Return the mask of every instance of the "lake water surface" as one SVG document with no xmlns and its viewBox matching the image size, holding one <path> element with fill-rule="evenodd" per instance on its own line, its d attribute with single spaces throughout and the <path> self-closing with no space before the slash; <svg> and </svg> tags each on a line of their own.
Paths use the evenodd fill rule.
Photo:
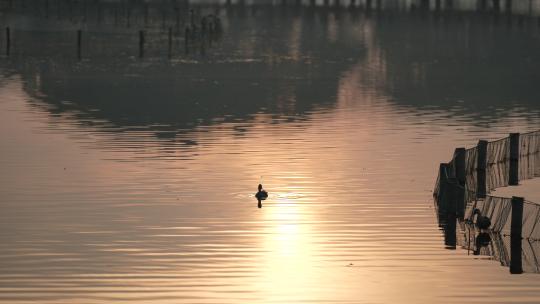
<svg viewBox="0 0 540 304">
<path fill-rule="evenodd" d="M 520 27 L 516 22 L 467 12 L 438 15 L 397 12 L 370 15 L 354 10 L 269 7 L 255 8 L 235 6 L 218 10 L 223 23 L 223 35 L 211 45 L 195 46 L 186 53 L 183 40 L 175 40 L 172 59 L 166 59 L 166 36 L 158 23 L 149 26 L 149 45 L 144 59 L 137 59 L 137 35 L 107 24 L 85 36 L 82 61 L 75 59 L 73 30 L 59 30 L 49 18 L 47 29 L 38 29 L 18 14 L 3 20 L 13 24 L 13 53 L 0 61 L 0 303 L 81 303 L 469 303 L 537 303 L 540 298 L 539 274 L 514 275 L 488 256 L 472 256 L 465 249 L 447 250 L 433 205 L 432 192 L 439 163 L 448 161 L 457 146 L 473 147 L 479 139 L 494 139 L 540 128 L 540 32 L 534 21 Z M 261 181 L 270 195 L 259 210 L 253 194 Z M 538 194 L 535 185 L 519 194 Z"/>
</svg>

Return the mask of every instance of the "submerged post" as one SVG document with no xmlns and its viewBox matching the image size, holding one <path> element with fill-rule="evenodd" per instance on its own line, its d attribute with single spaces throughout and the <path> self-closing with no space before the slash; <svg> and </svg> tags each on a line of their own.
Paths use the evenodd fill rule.
<svg viewBox="0 0 540 304">
<path fill-rule="evenodd" d="M 514 186 L 519 184 L 519 157 L 520 153 L 519 149 L 520 141 L 520 133 L 511 133 L 509 137 L 510 141 L 510 152 L 509 173 L 509 177 L 508 184 Z"/>
<path fill-rule="evenodd" d="M 175 10 L 176 18 L 176 26 L 177 30 L 180 29 L 180 9 L 177 7 L 175 7 L 174 10 Z"/>
<path fill-rule="evenodd" d="M 6 56 L 9 56 L 10 54 L 10 43 L 11 45 L 10 36 L 10 27 L 6 27 Z"/>
<path fill-rule="evenodd" d="M 437 201 L 438 205 L 439 213 L 450 214 L 455 215 L 457 210 L 457 195 L 459 195 L 459 190 L 458 183 L 457 179 L 453 176 L 452 169 L 450 165 L 445 163 L 441 163 L 439 171 L 439 192 L 437 196 Z"/>
<path fill-rule="evenodd" d="M 524 197 L 519 197 L 513 196 L 512 199 L 512 204 L 511 227 L 511 236 L 515 236 L 520 238 L 521 240 L 522 236 L 522 224 Z"/>
<path fill-rule="evenodd" d="M 486 178 L 487 156 L 487 148 L 488 142 L 485 140 L 479 140 L 477 147 L 477 198 L 486 198 Z"/>
<path fill-rule="evenodd" d="M 495 13 L 499 13 L 500 9 L 500 0 L 493 0 L 493 10 Z"/>
<path fill-rule="evenodd" d="M 144 24 L 147 25 L 148 23 L 149 14 L 149 10 L 148 3 L 145 3 L 144 8 Z"/>
<path fill-rule="evenodd" d="M 437 201 L 438 209 L 440 213 L 444 211 L 445 213 L 447 210 L 447 196 L 446 194 L 448 190 L 447 169 L 447 164 L 443 163 L 441 163 L 439 169 L 439 191 L 437 195 Z"/>
<path fill-rule="evenodd" d="M 464 186 L 466 182 L 466 161 L 465 157 L 466 153 L 466 149 L 464 148 L 456 148 L 454 154 L 454 162 L 453 160 L 454 167 L 454 171 L 457 179 L 460 185 Z"/>
<path fill-rule="evenodd" d="M 456 214 L 461 220 L 464 216 L 466 205 L 465 197 L 466 197 L 465 189 L 466 181 L 466 148 L 456 148 L 454 154 L 453 161 L 454 169 L 456 180 L 455 194 L 456 204 Z"/>
<path fill-rule="evenodd" d="M 444 240 L 446 249 L 455 250 L 456 248 L 457 243 L 456 228 L 457 228 L 456 223 L 456 218 L 455 214 L 448 214 L 444 221 L 443 225 L 444 235 Z"/>
<path fill-rule="evenodd" d="M 172 29 L 173 28 L 169 27 L 168 32 L 168 54 L 169 60 L 172 56 Z"/>
<path fill-rule="evenodd" d="M 80 61 L 81 57 L 81 46 L 82 36 L 82 32 L 81 30 L 77 30 L 77 57 Z"/>
<path fill-rule="evenodd" d="M 141 30 L 139 32 L 139 57 L 142 58 L 143 58 L 144 54 L 144 32 L 145 31 Z"/>
<path fill-rule="evenodd" d="M 366 0 L 366 11 L 369 12 L 371 11 L 372 7 L 372 0 Z"/>
<path fill-rule="evenodd" d="M 450 214 L 455 216 L 457 212 L 457 201 L 458 203 L 457 195 L 460 193 L 457 180 L 455 177 L 448 177 L 447 182 L 448 182 L 447 201 L 447 211 L 449 215 L 451 215 Z M 450 169 L 449 165 L 446 170 Z"/>
<path fill-rule="evenodd" d="M 505 11 L 508 15 L 511 14 L 512 10 L 512 0 L 506 0 L 505 3 Z"/>
<path fill-rule="evenodd" d="M 513 196 L 512 199 L 511 227 L 511 254 L 510 269 L 510 273 L 515 274 L 520 274 L 523 272 L 522 265 L 522 226 L 523 210 L 524 198 Z"/>
</svg>

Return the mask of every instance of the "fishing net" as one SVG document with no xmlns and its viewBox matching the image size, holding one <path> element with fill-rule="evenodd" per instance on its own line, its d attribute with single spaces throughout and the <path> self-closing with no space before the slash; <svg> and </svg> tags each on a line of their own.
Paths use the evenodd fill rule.
<svg viewBox="0 0 540 304">
<path fill-rule="evenodd" d="M 511 200 L 513 199 L 509 198 L 491 196 L 487 196 L 484 200 L 477 200 L 466 209 L 465 213 L 465 217 L 471 221 L 473 220 L 473 213 L 474 209 L 479 209 L 482 215 L 490 218 L 491 222 L 491 230 L 495 232 L 501 232 L 505 231 L 510 232 L 510 219 L 512 207 Z"/>
<path fill-rule="evenodd" d="M 540 205 L 529 201 L 525 201 L 523 207 L 522 232 L 522 236 L 533 241 L 540 241 L 540 227 L 539 223 L 540 219 Z"/>
<path fill-rule="evenodd" d="M 490 242 L 487 244 L 480 244 L 477 240 L 481 232 L 473 224 L 469 224 L 462 222 L 459 226 L 457 241 L 457 245 L 464 249 L 469 251 L 473 254 L 485 256 L 489 256 L 491 259 L 499 262 L 501 266 L 510 267 L 511 263 L 511 240 L 510 236 L 494 232 L 488 232 Z M 521 244 L 522 248 L 522 260 L 521 265 L 524 272 L 529 273 L 540 273 L 540 242 L 532 241 L 527 239 L 523 239 Z"/>
<path fill-rule="evenodd" d="M 487 184 L 485 189 L 488 193 L 494 189 L 500 187 L 508 186 L 509 174 L 510 146 L 510 140 L 508 137 L 488 143 L 487 148 L 486 180 Z"/>
<path fill-rule="evenodd" d="M 527 133 L 520 135 L 520 144 L 519 167 L 519 179 L 522 180 L 530 179 L 540 176 L 540 131 L 533 132 Z"/>
<path fill-rule="evenodd" d="M 522 264 L 524 272 L 535 273 L 540 273 L 540 242 L 529 241 L 524 240 L 522 243 Z"/>
<path fill-rule="evenodd" d="M 508 235 L 510 234 L 512 206 L 512 199 L 510 198 L 491 196 L 488 195 L 484 200 L 476 200 L 466 208 L 465 214 L 465 218 L 471 221 L 473 220 L 473 213 L 474 209 L 479 209 L 482 215 L 490 218 L 491 222 L 491 231 L 498 232 Z M 531 241 L 540 241 L 540 205 L 526 200 L 523 205 L 522 232 L 522 237 Z"/>
<path fill-rule="evenodd" d="M 475 147 L 476 148 L 467 149 L 465 153 L 465 157 L 466 183 L 466 188 L 470 191 L 476 191 L 477 187 L 477 158 L 478 152 L 477 154 L 478 149 Z"/>
</svg>

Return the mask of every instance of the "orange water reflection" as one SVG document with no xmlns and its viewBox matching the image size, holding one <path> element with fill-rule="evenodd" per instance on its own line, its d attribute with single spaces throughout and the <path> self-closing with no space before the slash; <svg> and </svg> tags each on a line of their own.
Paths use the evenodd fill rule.
<svg viewBox="0 0 540 304">
<path fill-rule="evenodd" d="M 259 15 L 253 13 L 246 24 L 236 25 L 240 38 L 229 43 L 231 58 L 217 52 L 215 63 L 174 61 L 154 68 L 152 59 L 135 63 L 133 67 L 109 71 L 108 61 L 94 69 L 91 61 L 72 66 L 69 62 L 35 65 L 12 58 L 21 75 L 1 79 L 0 85 L 0 191 L 0 302 L 110 302 L 271 303 L 317 302 L 322 303 L 462 303 L 472 300 L 485 303 L 536 300 L 540 294 L 536 277 L 509 277 L 506 270 L 484 257 L 477 260 L 461 250 L 447 251 L 432 208 L 431 193 L 438 163 L 447 161 L 454 147 L 473 145 L 480 137 L 497 138 L 509 130 L 537 129 L 539 116 L 534 105 L 511 108 L 502 93 L 531 102 L 537 91 L 534 85 L 525 86 L 525 98 L 500 81 L 502 88 L 469 92 L 471 77 L 442 78 L 443 85 L 428 83 L 453 67 L 472 70 L 477 75 L 492 74 L 481 64 L 471 66 L 470 59 L 480 53 L 496 57 L 506 40 L 469 31 L 456 24 L 423 24 L 417 20 L 380 22 L 346 13 L 327 12 L 279 21 L 285 40 L 263 21 L 257 29 Z M 470 35 L 499 47 L 478 52 L 454 47 Z M 394 26 L 410 25 L 409 36 L 422 36 L 435 46 L 409 43 Z M 253 195 L 260 181 L 271 194 L 259 210 Z M 519 77 L 522 66 L 500 61 L 520 83 L 528 84 Z M 488 108 L 474 101 L 493 98 L 506 107 L 502 110 Z M 508 56 L 503 48 L 504 58 L 521 58 L 519 53 Z M 444 85 L 451 80 L 458 89 Z M 427 48 L 435 58 L 425 55 Z"/>
</svg>

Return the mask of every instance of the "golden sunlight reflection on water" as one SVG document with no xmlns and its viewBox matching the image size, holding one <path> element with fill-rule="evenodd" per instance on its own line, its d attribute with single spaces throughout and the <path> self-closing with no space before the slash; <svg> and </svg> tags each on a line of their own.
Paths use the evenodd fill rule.
<svg viewBox="0 0 540 304">
<path fill-rule="evenodd" d="M 161 155 L 160 143 L 147 138 L 145 160 L 137 161 L 138 148 L 130 152 L 129 145 L 112 141 L 100 132 L 79 139 L 76 125 L 71 131 L 47 130 L 50 119 L 40 111 L 27 107 L 20 80 L 15 78 L 2 88 L 2 95 L 11 96 L 2 103 L 2 138 L 11 145 L 2 147 L 4 173 L 2 177 L 3 206 L 1 299 L 8 302 L 39 299 L 45 302 L 80 300 L 101 303 L 118 300 L 164 302 L 175 299 L 191 302 L 381 302 L 394 302 L 429 303 L 436 299 L 457 303 L 468 297 L 462 291 L 476 292 L 478 282 L 490 281 L 498 289 L 484 288 L 485 296 L 491 299 L 496 294 L 502 303 L 514 297 L 515 290 L 523 289 L 535 295 L 536 288 L 528 276 L 508 277 L 506 270 L 492 261 L 472 259 L 463 252 L 445 250 L 429 198 L 437 161 L 455 146 L 478 136 L 476 132 L 463 135 L 461 131 L 438 122 L 438 131 L 427 125 L 409 121 L 410 116 L 389 104 L 362 94 L 351 80 L 342 79 L 344 93 L 337 100 L 351 100 L 331 112 L 314 113 L 309 121 L 282 126 L 265 124 L 269 117 L 257 115 L 245 135 L 238 137 L 229 129 L 220 125 L 190 136 L 199 143 L 191 149 L 191 158 L 147 159 L 151 155 Z M 259 210 L 253 195 L 260 180 L 271 194 Z M 122 149 L 98 149 L 96 139 Z M 441 145 L 437 135 L 443 131 L 453 140 Z M 349 96 L 362 96 L 365 102 L 356 107 Z M 264 137 L 265 146 L 251 144 Z M 424 119 L 439 119 L 436 112 Z"/>
<path fill-rule="evenodd" d="M 540 115 L 536 97 L 538 46 L 527 31 L 494 33 L 488 25 L 449 20 L 442 24 L 411 15 L 388 15 L 388 20 L 355 15 L 348 11 L 304 11 L 299 15 L 280 10 L 240 11 L 223 11 L 228 36 L 204 58 L 193 54 L 163 62 L 153 56 L 137 61 L 95 56 L 74 64 L 68 56 L 37 58 L 14 56 L 0 63 L 0 303 L 179 303 L 479 303 L 536 302 L 540 295 L 536 275 L 509 276 L 507 268 L 485 256 L 473 256 L 463 249 L 447 250 L 432 204 L 432 190 L 439 162 L 447 161 L 456 146 L 473 146 L 479 138 L 494 139 L 513 131 L 538 130 Z M 260 182 L 270 194 L 259 209 L 254 195 Z M 19 32 L 19 47 L 24 45 L 25 32 Z M 510 48 L 511 43 L 523 43 L 523 48 Z"/>
</svg>

